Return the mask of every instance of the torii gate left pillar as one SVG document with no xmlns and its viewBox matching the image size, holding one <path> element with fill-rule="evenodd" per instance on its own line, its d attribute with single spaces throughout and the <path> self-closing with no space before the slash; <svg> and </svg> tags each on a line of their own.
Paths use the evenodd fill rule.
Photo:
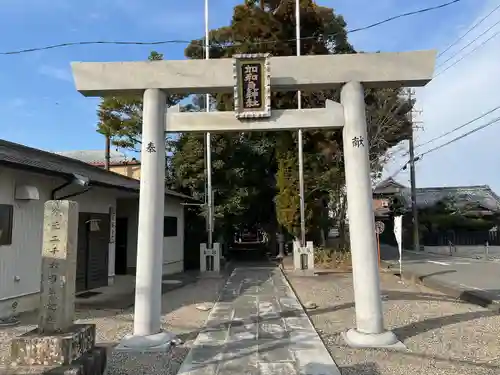
<svg viewBox="0 0 500 375">
<path fill-rule="evenodd" d="M 344 337 L 349 345 L 357 347 L 391 347 L 399 343 L 393 333 L 384 329 L 378 272 L 368 159 L 368 150 L 361 151 L 358 141 L 366 141 L 366 120 L 364 114 L 363 89 L 371 87 L 413 87 L 426 85 L 433 77 L 436 54 L 434 50 L 415 52 L 287 57 L 270 58 L 272 91 L 291 91 L 296 90 L 313 91 L 343 87 L 342 94 L 343 117 L 345 121 L 344 138 L 346 165 L 346 179 L 348 202 L 356 316 L 356 328 L 348 331 Z M 196 129 L 176 129 L 166 122 L 166 92 L 183 94 L 228 93 L 234 90 L 232 59 L 205 60 L 101 63 L 73 63 L 72 67 L 77 90 L 87 96 L 128 95 L 135 94 L 144 96 L 141 181 L 134 328 L 134 335 L 123 340 L 120 345 L 123 350 L 163 350 L 169 345 L 173 335 L 160 331 L 163 237 L 162 231 L 165 189 L 164 184 L 164 131 L 206 130 L 206 114 L 191 114 L 191 123 Z M 247 124 L 247 131 L 268 129 L 275 130 L 286 129 L 282 122 L 290 113 L 282 113 L 281 120 L 275 118 L 256 126 L 251 122 Z M 227 130 L 246 131 L 229 121 L 223 124 L 212 123 L 211 131 Z M 356 137 L 357 146 L 352 148 L 347 137 Z M 308 116 L 303 110 L 296 110 L 291 116 Z M 362 172 L 356 169 L 360 162 Z M 312 123 L 301 128 L 316 126 Z"/>
</svg>

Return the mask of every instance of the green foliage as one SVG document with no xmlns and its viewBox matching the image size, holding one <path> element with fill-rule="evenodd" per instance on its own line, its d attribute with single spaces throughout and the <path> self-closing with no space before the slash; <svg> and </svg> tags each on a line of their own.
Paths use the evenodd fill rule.
<svg viewBox="0 0 500 375">
<path fill-rule="evenodd" d="M 396 216 L 400 216 L 406 213 L 406 207 L 402 198 L 397 196 L 394 196 L 390 198 L 389 206 L 390 214 L 392 217 Z"/>
<path fill-rule="evenodd" d="M 341 248 L 325 247 L 322 246 L 315 248 L 315 264 L 320 268 L 337 269 L 346 270 L 351 268 L 351 255 L 349 249 L 345 248 Z"/>
<path fill-rule="evenodd" d="M 278 223 L 291 234 L 296 237 L 298 237 L 300 233 L 300 226 L 297 224 L 300 219 L 299 205 L 300 203 L 298 192 L 298 178 L 296 153 L 290 151 L 286 151 L 278 156 L 278 167 L 276 185 L 277 183 L 277 193 L 275 199 L 277 218 Z"/>
<path fill-rule="evenodd" d="M 224 189 L 229 195 L 218 197 L 217 204 L 227 201 L 240 203 L 227 208 L 226 214 L 232 212 L 235 219 L 246 221 L 250 218 L 264 218 L 263 224 L 272 220 L 273 198 L 276 210 L 274 228 L 279 222 L 291 235 L 298 236 L 299 220 L 298 173 L 296 132 L 264 132 L 242 135 L 224 135 L 231 140 L 227 145 L 231 149 L 242 141 L 247 148 L 261 152 L 236 157 L 231 153 L 233 161 L 224 165 L 239 163 L 246 166 L 240 173 L 248 177 L 233 181 L 233 189 Z M 274 56 L 296 55 L 295 34 L 295 14 L 294 3 L 275 0 L 247 1 L 234 8 L 233 16 L 229 25 L 210 31 L 210 58 L 230 57 L 236 53 L 250 53 L 269 52 Z M 306 219 L 308 236 L 317 242 L 323 239 L 332 222 L 327 213 L 333 196 L 343 199 L 339 194 L 332 194 L 332 189 L 341 190 L 344 182 L 341 132 L 320 130 L 304 132 Z M 409 125 L 405 115 L 411 108 L 412 103 L 405 103 L 397 89 L 371 90 L 366 90 L 366 99 L 370 141 L 370 154 L 374 174 L 379 173 L 383 165 L 383 156 L 389 148 L 397 144 L 408 135 Z M 301 0 L 301 54 L 319 54 L 356 53 L 347 40 L 346 24 L 342 16 L 335 14 L 332 8 L 318 6 L 311 0 Z M 315 108 L 324 107 L 326 99 L 339 100 L 339 90 L 330 90 L 317 92 L 302 92 L 302 108 Z M 288 109 L 298 107 L 296 92 L 272 92 L 272 109 Z M 192 41 L 185 51 L 187 57 L 193 59 L 204 59 L 203 38 Z M 233 110 L 233 99 L 231 94 L 216 94 L 214 106 L 219 110 Z M 226 173 L 224 180 L 214 179 L 214 186 L 225 186 L 230 180 Z M 267 167 L 253 170 L 244 159 Z M 263 206 L 263 201 L 268 209 L 261 210 L 262 216 L 252 211 Z M 247 194 L 250 190 L 254 192 L 250 198 Z M 242 202 L 248 206 L 241 208 Z"/>
<path fill-rule="evenodd" d="M 299 232 L 299 212 L 297 146 L 297 133 L 288 131 L 278 132 L 265 132 L 212 134 L 212 175 L 217 229 L 230 233 L 232 227 L 248 224 L 260 224 L 273 238 L 280 225 L 291 235 L 297 236 Z M 274 56 L 296 55 L 294 2 L 278 0 L 246 0 L 234 8 L 233 15 L 228 25 L 210 31 L 210 58 L 227 58 L 236 53 L 270 53 Z M 335 224 L 342 228 L 345 216 L 344 167 L 341 132 L 334 130 L 311 130 L 304 133 L 304 168 L 306 215 L 306 225 L 309 239 L 323 243 L 332 224 L 328 210 L 336 206 Z M 366 89 L 366 98 L 370 154 L 373 175 L 380 173 L 387 150 L 407 137 L 410 128 L 406 115 L 414 103 L 406 103 L 398 89 Z M 330 8 L 319 6 L 310 0 L 301 0 L 301 51 L 302 55 L 357 53 L 348 41 L 345 20 Z M 169 165 L 169 185 L 203 200 L 205 195 L 205 163 L 203 135 L 187 133 L 167 145 L 173 152 Z M 98 111 L 100 133 L 111 135 L 113 144 L 132 149 L 140 145 L 142 104 L 138 98 L 110 98 L 103 100 Z M 302 92 L 301 108 L 323 108 L 327 99 L 339 101 L 339 90 L 324 90 L 315 92 Z M 272 109 L 294 109 L 298 105 L 296 92 L 272 92 Z M 211 107 L 218 110 L 233 110 L 232 94 L 212 94 Z M 185 52 L 186 57 L 192 59 L 204 59 L 204 39 L 191 41 Z M 183 109 L 187 111 L 205 110 L 205 98 L 199 95 Z M 173 95 L 168 98 L 170 104 L 176 104 L 182 97 Z M 164 56 L 153 52 L 149 60 L 160 60 Z"/>
<path fill-rule="evenodd" d="M 488 230 L 497 225 L 497 219 L 496 215 L 488 216 L 470 216 L 466 209 L 460 209 L 454 199 L 446 198 L 439 201 L 434 205 L 419 210 L 419 219 L 422 229 L 432 232 L 446 231 L 450 230 L 463 231 L 481 231 Z"/>
<path fill-rule="evenodd" d="M 102 134 L 111 138 L 113 144 L 118 147 L 136 151 L 140 150 L 142 127 L 142 113 L 143 109 L 142 102 L 142 98 L 135 96 L 127 97 L 108 97 L 102 98 L 97 111 L 98 120 L 97 131 Z M 177 104 L 183 97 L 178 95 L 168 95 L 167 102 L 168 106 Z M 153 50 L 148 58 L 151 62 L 163 60 L 163 55 Z"/>
</svg>

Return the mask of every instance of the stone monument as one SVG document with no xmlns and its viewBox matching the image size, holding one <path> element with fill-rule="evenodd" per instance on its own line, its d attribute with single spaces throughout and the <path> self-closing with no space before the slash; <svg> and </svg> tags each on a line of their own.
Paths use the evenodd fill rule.
<svg viewBox="0 0 500 375">
<path fill-rule="evenodd" d="M 38 327 L 14 339 L 11 343 L 11 359 L 10 366 L 2 373 L 15 375 L 24 374 L 43 374 L 100 375 L 105 371 L 106 363 L 106 348 L 95 346 L 95 338 L 96 332 L 94 324 L 74 324 L 76 262 L 77 254 L 78 218 L 78 206 L 76 202 L 54 200 L 45 203 L 44 212 L 41 285 Z"/>
</svg>

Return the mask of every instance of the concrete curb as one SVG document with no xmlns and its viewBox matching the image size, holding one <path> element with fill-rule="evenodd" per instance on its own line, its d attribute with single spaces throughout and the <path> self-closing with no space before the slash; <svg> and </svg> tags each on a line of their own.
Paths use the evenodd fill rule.
<svg viewBox="0 0 500 375">
<path fill-rule="evenodd" d="M 495 312 L 500 312 L 500 301 L 493 299 L 491 294 L 480 290 L 474 290 L 464 289 L 459 286 L 434 279 L 432 276 L 420 275 L 412 271 L 404 270 L 402 277 L 403 279 L 415 284 L 419 284 L 440 292 L 444 294 L 465 302 L 481 306 L 482 307 L 487 308 Z M 384 272 L 399 276 L 399 268 L 392 263 L 385 261 L 381 261 L 381 266 Z"/>
<path fill-rule="evenodd" d="M 450 259 L 454 259 L 467 261 L 480 262 L 499 262 L 500 260 L 500 259 L 492 258 L 485 259 L 484 257 L 470 257 L 458 255 L 441 254 L 432 252 L 430 251 L 421 252 L 417 252 L 412 250 L 404 250 L 405 253 L 407 253 L 419 255 L 427 255 L 435 257 L 446 257 Z"/>
<path fill-rule="evenodd" d="M 293 285 L 289 277 L 290 276 L 294 276 L 288 274 L 287 270 L 284 266 L 282 261 L 277 268 L 281 273 L 292 292 L 301 306 L 305 315 L 309 321 L 317 335 L 319 339 L 327 351 L 328 354 L 337 368 L 340 369 L 332 354 L 327 348 L 328 348 L 327 344 L 318 330 L 315 325 L 310 315 L 309 314 L 308 310 L 304 305 Z"/>
</svg>

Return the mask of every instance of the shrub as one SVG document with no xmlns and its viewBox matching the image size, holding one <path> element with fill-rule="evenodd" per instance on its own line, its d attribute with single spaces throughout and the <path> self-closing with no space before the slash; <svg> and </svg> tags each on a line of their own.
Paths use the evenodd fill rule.
<svg viewBox="0 0 500 375">
<path fill-rule="evenodd" d="M 351 269 L 351 256 L 350 252 L 348 248 L 319 247 L 315 249 L 315 264 L 320 268 L 324 268 Z"/>
</svg>

